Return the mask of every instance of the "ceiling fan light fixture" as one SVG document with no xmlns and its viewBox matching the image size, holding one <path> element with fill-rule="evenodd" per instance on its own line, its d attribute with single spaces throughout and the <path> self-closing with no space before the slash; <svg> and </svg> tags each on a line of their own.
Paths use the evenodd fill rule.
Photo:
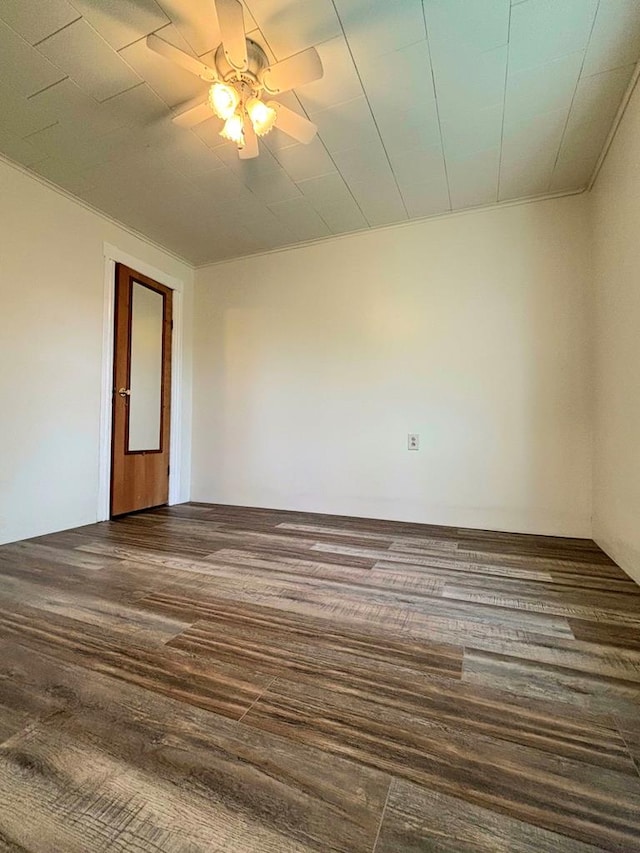
<svg viewBox="0 0 640 853">
<path fill-rule="evenodd" d="M 246 108 L 254 129 L 258 136 L 265 136 L 273 127 L 277 118 L 277 113 L 275 108 L 269 103 L 265 103 L 256 97 L 251 97 L 246 104 Z"/>
<path fill-rule="evenodd" d="M 223 83 L 216 83 L 211 86 L 209 93 L 209 103 L 212 109 L 219 118 L 226 121 L 233 116 L 240 101 L 240 96 L 235 88 Z"/>
<path fill-rule="evenodd" d="M 244 123 L 242 117 L 239 113 L 235 112 L 230 116 L 228 117 L 223 128 L 220 132 L 221 136 L 234 142 L 241 148 L 244 147 L 245 142 L 244 131 Z"/>
</svg>

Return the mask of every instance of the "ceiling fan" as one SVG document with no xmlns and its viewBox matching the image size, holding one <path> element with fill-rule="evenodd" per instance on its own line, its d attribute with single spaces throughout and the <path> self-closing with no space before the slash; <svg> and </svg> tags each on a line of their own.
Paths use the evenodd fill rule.
<svg viewBox="0 0 640 853">
<path fill-rule="evenodd" d="M 222 41 L 214 54 L 214 66 L 209 65 L 170 44 L 154 34 L 148 36 L 146 42 L 148 48 L 186 69 L 211 85 L 207 99 L 198 98 L 184 104 L 174 116 L 172 122 L 184 127 L 193 127 L 216 115 L 225 122 L 220 135 L 237 143 L 240 159 L 254 158 L 259 155 L 258 137 L 267 134 L 274 126 L 302 143 L 310 143 L 318 130 L 315 124 L 274 100 L 263 100 L 264 96 L 275 96 L 323 77 L 322 63 L 316 49 L 312 47 L 270 66 L 263 48 L 245 35 L 242 3 L 238 0 L 214 0 Z"/>
</svg>

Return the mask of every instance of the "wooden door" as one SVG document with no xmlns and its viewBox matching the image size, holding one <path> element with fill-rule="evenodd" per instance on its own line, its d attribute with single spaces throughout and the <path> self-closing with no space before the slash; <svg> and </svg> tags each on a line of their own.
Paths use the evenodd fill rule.
<svg viewBox="0 0 640 853">
<path fill-rule="evenodd" d="M 119 263 L 116 268 L 113 410 L 112 431 L 111 515 L 115 516 L 167 503 L 169 483 L 169 460 L 171 371 L 172 290 Z"/>
</svg>

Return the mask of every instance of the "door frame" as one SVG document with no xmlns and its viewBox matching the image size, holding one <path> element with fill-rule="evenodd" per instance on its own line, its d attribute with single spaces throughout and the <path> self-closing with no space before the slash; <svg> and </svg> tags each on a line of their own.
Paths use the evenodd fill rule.
<svg viewBox="0 0 640 853">
<path fill-rule="evenodd" d="M 116 271 L 116 263 L 120 263 L 164 285 L 173 291 L 173 320 L 171 366 L 171 414 L 169 458 L 169 506 L 189 499 L 183 496 L 183 475 L 181 457 L 183 426 L 182 422 L 183 370 L 183 315 L 184 281 L 173 276 L 105 242 L 103 247 L 105 260 L 104 287 L 102 366 L 99 454 L 99 475 L 97 521 L 110 519 L 110 506 L 112 454 L 112 413 Z"/>
</svg>

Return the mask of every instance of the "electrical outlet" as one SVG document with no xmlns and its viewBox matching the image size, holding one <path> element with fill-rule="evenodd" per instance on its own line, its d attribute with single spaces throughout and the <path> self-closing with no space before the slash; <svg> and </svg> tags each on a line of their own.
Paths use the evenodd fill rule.
<svg viewBox="0 0 640 853">
<path fill-rule="evenodd" d="M 408 434 L 408 450 L 419 450 L 419 434 Z"/>
</svg>

